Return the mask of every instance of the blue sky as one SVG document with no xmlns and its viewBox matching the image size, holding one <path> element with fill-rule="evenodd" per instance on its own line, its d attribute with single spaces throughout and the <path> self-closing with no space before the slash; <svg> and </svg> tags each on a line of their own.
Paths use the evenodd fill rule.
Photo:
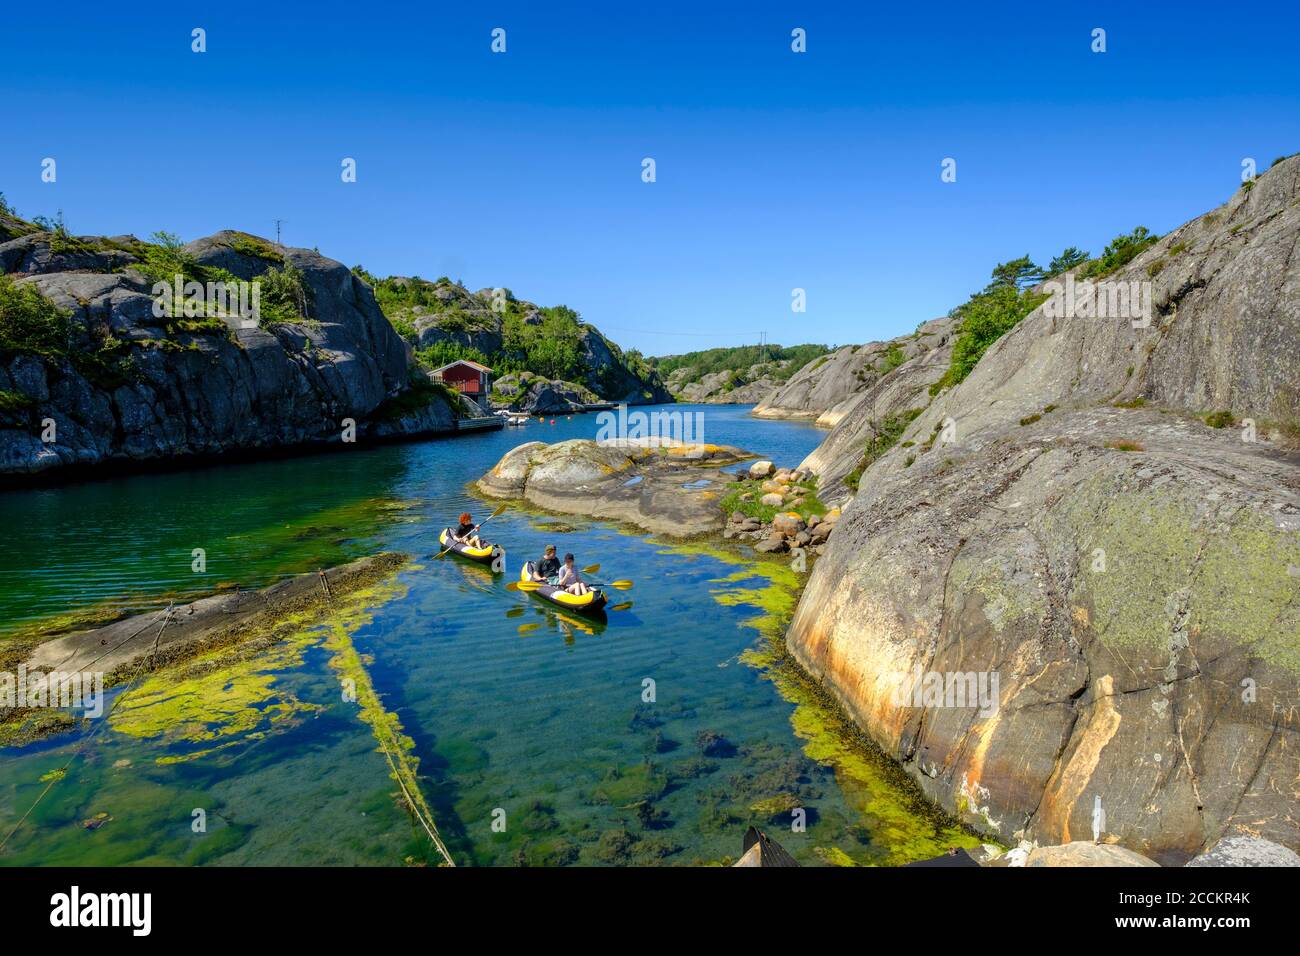
<svg viewBox="0 0 1300 956">
<path fill-rule="evenodd" d="M 1236 188 L 1245 156 L 1261 165 L 1300 149 L 1300 60 L 1294 46 L 1300 15 L 1295 4 L 1146 3 L 860 4 L 803 3 L 485 4 L 315 3 L 295 13 L 269 3 L 137 3 L 10 4 L 0 34 L 0 87 L 7 107 L 0 149 L 0 191 L 25 215 L 63 215 L 77 233 L 176 232 L 187 240 L 230 227 L 271 236 L 275 217 L 285 220 L 284 239 L 380 274 L 451 275 L 473 288 L 501 285 L 542 304 L 568 303 L 622 344 L 654 355 L 752 341 L 854 343 L 899 334 L 951 308 L 984 283 L 994 262 L 1029 253 L 1042 263 L 1069 244 L 1097 253 L 1112 236 L 1140 224 L 1162 233 L 1222 202 Z M 806 28 L 808 53 L 790 52 L 790 30 Z M 208 53 L 190 52 L 193 27 L 207 30 Z M 357 183 L 340 182 L 342 158 L 357 159 Z M 58 182 L 40 182 L 40 162 L 57 159 Z M 807 289 L 807 313 L 790 312 L 794 287 Z M 1094 27 L 1107 30 L 1107 53 L 1089 50 Z M 489 50 L 494 27 L 506 29 L 507 53 Z M 940 162 L 957 160 L 957 182 L 940 182 Z M 656 159 L 657 183 L 641 182 L 641 160 Z"/>
</svg>

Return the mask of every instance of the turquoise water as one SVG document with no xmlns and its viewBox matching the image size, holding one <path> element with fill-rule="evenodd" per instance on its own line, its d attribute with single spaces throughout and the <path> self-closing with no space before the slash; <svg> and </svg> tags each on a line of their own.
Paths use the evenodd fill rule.
<svg viewBox="0 0 1300 956">
<path fill-rule="evenodd" d="M 817 864 L 831 848 L 865 862 L 883 852 L 827 767 L 807 758 L 791 728 L 792 705 L 739 654 L 758 642 L 751 580 L 729 579 L 753 566 L 745 555 L 677 547 L 604 523 L 507 511 L 483 530 L 508 549 L 510 571 L 549 542 L 603 567 L 597 578 L 631 578 L 636 584 L 603 626 L 563 617 L 533 597 L 505 590 L 503 578 L 457 559 L 425 560 L 399 575 L 395 592 L 374 595 L 369 614 L 349 629 L 377 692 L 413 741 L 425 797 L 458 864 L 703 864 L 737 856 L 747 824 L 766 826 L 799 860 Z M 437 861 L 394 794 L 386 762 L 355 703 L 342 700 L 326 632 L 321 629 L 241 663 L 229 675 L 160 690 L 151 706 L 144 687 L 118 709 L 131 719 L 65 734 L 26 748 L 0 750 L 0 839 L 36 804 L 0 855 L 4 864 L 394 864 Z M 394 548 L 428 559 L 438 531 L 462 510 L 489 510 L 464 487 L 518 442 L 595 436 L 595 415 L 466 437 L 19 492 L 0 497 L 0 519 L 12 536 L 0 562 L 0 617 L 10 630 L 71 611 L 150 607 L 231 582 L 249 588 L 356 554 Z M 795 465 L 823 436 L 806 424 L 754 421 L 744 408 L 699 406 L 709 441 L 738 444 L 784 464 Z M 807 830 L 796 833 L 774 799 L 807 808 Z M 191 571 L 192 549 L 205 549 L 207 572 Z M 642 699 L 653 680 L 654 702 Z"/>
</svg>

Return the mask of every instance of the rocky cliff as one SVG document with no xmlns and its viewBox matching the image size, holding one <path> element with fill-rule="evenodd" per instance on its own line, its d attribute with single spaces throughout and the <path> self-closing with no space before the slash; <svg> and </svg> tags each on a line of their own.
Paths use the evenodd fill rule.
<svg viewBox="0 0 1300 956">
<path fill-rule="evenodd" d="M 874 383 L 903 363 L 946 342 L 949 320 L 939 319 L 921 325 L 914 333 L 881 342 L 872 342 L 858 346 L 845 346 L 806 364 L 785 383 L 760 400 L 752 414 L 762 418 L 795 419 L 814 419 L 820 427 L 833 427 Z"/>
<path fill-rule="evenodd" d="M 930 399 L 928 386 L 943 371 L 943 347 L 907 360 L 857 399 L 841 420 L 878 421 L 906 410 L 899 433 L 873 457 L 854 435 L 841 432 L 808 459 L 827 484 L 850 490 L 845 477 L 865 461 L 834 537 L 816 566 L 787 635 L 790 650 L 939 804 L 1007 842 L 1021 835 L 1048 845 L 1101 835 L 1163 862 L 1181 862 L 1226 835 L 1249 834 L 1300 848 L 1295 796 L 1300 762 L 1300 456 L 1300 157 L 1279 163 L 1220 207 L 1168 234 L 1107 279 L 1151 284 L 1151 321 L 1060 315 L 1058 299 L 1038 307 L 988 349 L 965 380 Z M 836 388 L 804 376 L 768 407 L 805 411 L 832 406 Z M 972 700 L 977 688 L 988 690 L 991 707 Z M 836 354 L 848 373 L 853 355 Z"/>
<path fill-rule="evenodd" d="M 284 249 L 245 233 L 225 232 L 187 244 L 143 242 L 133 237 L 75 237 L 60 229 L 42 230 L 6 215 L 0 225 L 0 474 L 29 473 L 341 440 L 346 419 L 355 420 L 357 436 L 448 429 L 454 420 L 449 404 L 431 389 L 422 401 L 410 401 L 407 349 L 384 317 L 369 289 L 344 266 L 307 249 Z M 172 280 L 174 272 L 195 283 L 236 284 L 257 279 L 263 292 L 261 322 L 252 323 L 208 300 L 187 313 L 183 297 L 156 316 L 154 282 Z"/>
<path fill-rule="evenodd" d="M 690 368 L 677 368 L 667 379 L 667 387 L 680 401 L 709 404 L 756 404 L 780 386 L 783 382 L 778 378 L 789 362 L 760 363 L 738 371 L 729 370 L 705 373 L 696 378 Z"/>
</svg>

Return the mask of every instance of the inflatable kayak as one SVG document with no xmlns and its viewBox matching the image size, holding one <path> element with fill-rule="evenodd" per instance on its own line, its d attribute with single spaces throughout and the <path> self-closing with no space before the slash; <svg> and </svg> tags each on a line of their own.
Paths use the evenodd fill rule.
<svg viewBox="0 0 1300 956">
<path fill-rule="evenodd" d="M 443 529 L 439 537 L 439 542 L 442 547 L 470 560 L 485 564 L 491 564 L 495 551 L 494 545 L 478 548 L 467 545 L 455 540 L 452 536 L 450 529 Z"/>
<path fill-rule="evenodd" d="M 576 595 L 548 584 L 542 584 L 535 590 L 528 592 L 544 598 L 560 607 L 586 614 L 596 614 L 602 612 L 606 604 L 606 597 L 603 591 L 594 588 L 582 595 Z M 529 561 L 521 568 L 520 581 L 531 581 L 534 567 L 533 562 Z"/>
</svg>

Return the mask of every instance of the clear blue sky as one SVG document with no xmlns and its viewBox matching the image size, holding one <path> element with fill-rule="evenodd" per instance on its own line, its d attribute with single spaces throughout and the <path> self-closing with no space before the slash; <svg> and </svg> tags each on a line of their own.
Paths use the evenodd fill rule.
<svg viewBox="0 0 1300 956">
<path fill-rule="evenodd" d="M 73 3 L 8 3 L 0 36 L 0 77 L 6 111 L 0 148 L 0 190 L 25 215 L 63 213 L 77 233 L 174 232 L 189 240 L 227 227 L 273 235 L 272 218 L 286 219 L 284 239 L 380 274 L 452 275 L 473 288 L 501 285 L 542 304 L 567 303 L 623 344 L 656 354 L 751 341 L 854 343 L 901 333 L 963 301 L 998 261 L 1028 253 L 1042 262 L 1071 243 L 1097 253 L 1111 236 L 1141 223 L 1161 233 L 1225 200 L 1238 185 L 1244 156 L 1261 164 L 1300 148 L 1300 16 L 1295 3 L 1002 3 L 959 4 L 699 3 L 314 3 L 291 13 L 269 3 Z M 58 183 L 40 183 L 40 161 L 58 159 Z M 358 183 L 340 182 L 342 158 L 358 160 Z M 507 29 L 507 53 L 490 53 L 492 28 Z M 807 29 L 808 53 L 789 50 L 793 27 Z M 190 30 L 207 30 L 208 53 L 192 54 Z M 807 314 L 791 314 L 790 293 L 807 289 Z M 1092 28 L 1107 30 L 1107 53 L 1090 52 Z M 957 183 L 939 181 L 944 157 L 957 159 Z M 658 182 L 641 182 L 641 159 L 656 159 Z"/>
</svg>

